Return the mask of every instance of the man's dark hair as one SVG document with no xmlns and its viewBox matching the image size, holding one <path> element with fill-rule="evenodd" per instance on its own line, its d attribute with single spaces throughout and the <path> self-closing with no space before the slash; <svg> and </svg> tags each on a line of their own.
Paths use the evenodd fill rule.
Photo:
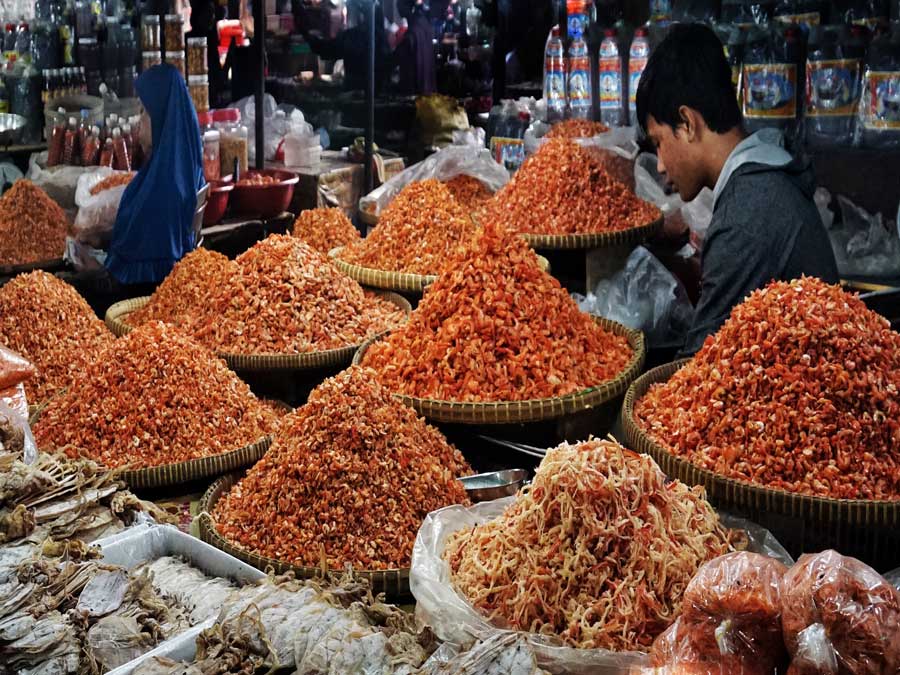
<svg viewBox="0 0 900 675">
<path fill-rule="evenodd" d="M 675 130 L 682 122 L 678 109 L 684 105 L 700 113 L 710 130 L 717 133 L 724 133 L 741 124 L 741 115 L 731 77 L 731 68 L 725 57 L 722 44 L 714 32 L 704 24 L 677 24 L 672 27 L 668 34 L 651 55 L 639 83 L 636 96 L 636 109 L 638 122 L 645 131 L 651 114 L 659 124 L 667 124 Z"/>
</svg>

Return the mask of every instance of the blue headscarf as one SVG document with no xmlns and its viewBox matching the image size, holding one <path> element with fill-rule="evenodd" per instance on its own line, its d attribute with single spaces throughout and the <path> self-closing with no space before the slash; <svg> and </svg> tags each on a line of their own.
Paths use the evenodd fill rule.
<svg viewBox="0 0 900 675">
<path fill-rule="evenodd" d="M 149 159 L 126 188 L 121 201 L 113 231 L 106 266 L 113 277 L 123 284 L 151 283 L 160 281 L 170 272 L 174 264 L 196 246 L 192 225 L 196 204 L 197 192 L 204 184 L 201 135 L 195 111 L 183 78 L 173 66 L 164 64 L 149 69 L 136 80 L 135 88 L 151 120 L 152 132 L 152 152 Z"/>
</svg>

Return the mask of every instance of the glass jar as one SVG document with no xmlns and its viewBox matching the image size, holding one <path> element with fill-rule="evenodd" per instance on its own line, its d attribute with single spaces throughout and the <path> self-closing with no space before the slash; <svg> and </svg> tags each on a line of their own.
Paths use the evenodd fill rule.
<svg viewBox="0 0 900 675">
<path fill-rule="evenodd" d="M 207 181 L 219 180 L 221 176 L 220 143 L 220 132 L 213 129 L 203 132 L 203 158 L 204 174 Z"/>
<path fill-rule="evenodd" d="M 161 52 L 157 51 L 145 51 L 142 55 L 142 72 L 145 72 L 154 66 L 162 64 Z"/>
<path fill-rule="evenodd" d="M 249 162 L 249 148 L 247 127 L 242 125 L 240 111 L 234 108 L 216 111 L 215 116 L 216 127 L 220 133 L 220 154 L 221 176 L 233 175 L 236 160 L 241 173 L 247 172 Z"/>
<path fill-rule="evenodd" d="M 141 23 L 141 47 L 143 52 L 156 51 L 161 50 L 160 33 L 160 20 L 158 15 L 143 15 Z"/>
<path fill-rule="evenodd" d="M 185 57 L 183 51 L 168 52 L 168 50 L 165 54 L 165 62 L 174 67 L 185 77 Z"/>
<path fill-rule="evenodd" d="M 203 113 L 209 110 L 208 75 L 190 75 L 188 78 L 188 89 L 195 108 L 198 113 Z"/>
<path fill-rule="evenodd" d="M 189 75 L 204 75 L 208 73 L 207 49 L 207 37 L 200 37 L 196 38 L 187 38 L 187 71 Z"/>
<path fill-rule="evenodd" d="M 184 17 L 180 14 L 170 14 L 165 16 L 165 34 L 164 39 L 166 52 L 173 52 L 185 49 L 184 26 Z"/>
</svg>

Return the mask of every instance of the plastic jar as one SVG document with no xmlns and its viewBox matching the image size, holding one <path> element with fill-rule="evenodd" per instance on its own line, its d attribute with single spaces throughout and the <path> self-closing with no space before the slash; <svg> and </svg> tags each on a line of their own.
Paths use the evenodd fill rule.
<svg viewBox="0 0 900 675">
<path fill-rule="evenodd" d="M 196 38 L 187 38 L 187 71 L 189 75 L 206 75 L 208 72 L 207 49 L 207 37 L 200 37 Z"/>
<path fill-rule="evenodd" d="M 209 110 L 208 75 L 190 75 L 188 78 L 188 87 L 191 98 L 198 113 L 203 113 Z"/>
<path fill-rule="evenodd" d="M 185 78 L 185 57 L 183 51 L 176 51 L 172 52 L 168 51 L 165 54 L 165 62 L 175 67 Z"/>
<path fill-rule="evenodd" d="M 240 172 L 246 172 L 249 164 L 249 154 L 248 131 L 246 127 L 242 125 L 240 111 L 234 108 L 216 111 L 215 116 L 216 127 L 220 133 L 220 154 L 221 176 L 233 175 L 235 160 L 237 160 Z"/>
<path fill-rule="evenodd" d="M 145 72 L 154 66 L 162 64 L 161 52 L 157 51 L 145 51 L 142 55 L 142 72 Z"/>
<path fill-rule="evenodd" d="M 143 15 L 141 22 L 141 48 L 144 52 L 161 50 L 160 33 L 160 20 L 158 15 Z"/>
<path fill-rule="evenodd" d="M 221 176 L 220 141 L 220 132 L 211 128 L 203 133 L 203 158 L 204 174 L 207 181 L 219 180 Z"/>
<path fill-rule="evenodd" d="M 184 17 L 180 14 L 170 14 L 165 16 L 165 51 L 168 53 L 185 49 L 184 26 Z"/>
</svg>

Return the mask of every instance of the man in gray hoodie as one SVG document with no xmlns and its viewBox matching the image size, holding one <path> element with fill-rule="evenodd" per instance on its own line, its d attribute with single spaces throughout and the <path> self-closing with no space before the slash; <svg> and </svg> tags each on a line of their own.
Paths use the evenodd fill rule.
<svg viewBox="0 0 900 675">
<path fill-rule="evenodd" d="M 701 294 L 682 354 L 689 355 L 699 350 L 708 336 L 718 330 L 730 313 L 748 294 L 774 280 L 791 280 L 807 274 L 837 284 L 838 273 L 830 242 L 813 200 L 815 181 L 809 161 L 794 157 L 784 149 L 781 132 L 770 129 L 747 136 L 741 126 L 741 116 L 721 42 L 708 27 L 698 24 L 675 25 L 651 56 L 639 83 L 636 99 L 638 121 L 657 149 L 658 169 L 686 202 L 694 199 L 704 186 L 714 191 L 714 212 L 701 252 Z"/>
</svg>

